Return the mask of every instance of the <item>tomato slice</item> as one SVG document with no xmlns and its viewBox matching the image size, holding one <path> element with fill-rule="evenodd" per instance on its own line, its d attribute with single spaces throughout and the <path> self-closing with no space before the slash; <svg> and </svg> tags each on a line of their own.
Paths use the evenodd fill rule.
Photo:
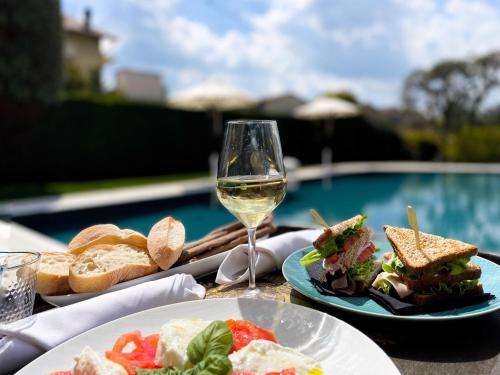
<svg viewBox="0 0 500 375">
<path fill-rule="evenodd" d="M 231 352 L 237 351 L 241 349 L 247 345 L 253 340 L 266 340 L 271 341 L 276 343 L 277 341 L 274 335 L 270 332 L 261 327 L 258 326 L 249 321 L 243 320 L 228 320 L 226 322 L 231 331 L 233 335 L 233 344 Z"/>
<path fill-rule="evenodd" d="M 295 369 L 293 368 L 289 368 L 287 369 L 282 370 L 279 372 L 269 372 L 264 375 L 295 375 Z"/>
<path fill-rule="evenodd" d="M 146 368 L 150 369 L 159 368 L 154 361 L 159 338 L 159 334 L 150 335 L 144 338 L 141 335 L 140 331 L 135 331 L 124 334 L 117 339 L 111 351 L 105 351 L 106 358 L 122 366 L 126 370 L 128 375 L 136 375 L 136 368 Z M 126 352 L 122 351 L 131 343 L 135 344 L 132 350 Z"/>
<path fill-rule="evenodd" d="M 369 259 L 372 254 L 374 253 L 375 249 L 376 249 L 374 244 L 370 242 L 370 244 L 362 251 L 358 257 L 357 261 L 359 262 L 363 262 Z"/>
</svg>

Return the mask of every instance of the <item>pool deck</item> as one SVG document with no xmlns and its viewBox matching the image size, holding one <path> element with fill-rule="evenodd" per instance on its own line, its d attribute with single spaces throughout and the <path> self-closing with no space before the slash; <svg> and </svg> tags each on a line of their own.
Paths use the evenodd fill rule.
<svg viewBox="0 0 500 375">
<path fill-rule="evenodd" d="M 193 194 L 206 193 L 212 191 L 214 187 L 214 178 L 206 177 L 184 181 L 153 184 L 145 186 L 139 186 L 74 193 L 60 195 L 12 200 L 0 203 L 0 216 L 9 217 L 16 217 L 39 214 L 43 214 L 147 201 L 179 197 Z M 290 181 L 302 181 L 325 178 L 333 176 L 372 173 L 465 173 L 500 174 L 500 163 L 460 163 L 438 162 L 347 162 L 324 165 L 305 166 L 288 174 Z M 39 248 L 62 249 L 64 244 L 18 224 L 5 222 L 0 220 L 0 247 L 17 248 Z"/>
</svg>

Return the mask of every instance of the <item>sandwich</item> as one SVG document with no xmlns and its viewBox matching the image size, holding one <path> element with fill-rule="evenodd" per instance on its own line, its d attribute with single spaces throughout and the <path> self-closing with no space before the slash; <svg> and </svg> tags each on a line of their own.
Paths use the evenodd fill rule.
<svg viewBox="0 0 500 375">
<path fill-rule="evenodd" d="M 388 226 L 383 226 L 386 236 L 394 251 L 389 261 L 381 266 L 384 272 L 379 274 L 373 283 L 373 287 L 382 291 L 386 294 L 393 294 L 398 297 L 418 305 L 424 305 L 432 302 L 483 294 L 483 288 L 479 280 L 481 273 L 481 268 L 477 265 L 470 263 L 470 258 L 478 253 L 477 246 L 427 233 L 419 232 L 420 242 L 420 249 L 417 248 L 414 231 L 410 229 Z"/>
<path fill-rule="evenodd" d="M 358 215 L 326 229 L 313 243 L 315 249 L 302 257 L 300 263 L 307 268 L 321 261 L 321 268 L 317 278 L 322 285 L 326 284 L 329 290 L 350 295 L 358 292 L 362 292 L 368 288 L 376 275 L 380 272 L 381 262 L 373 257 L 376 248 L 372 240 L 372 231 L 363 225 L 367 215 Z"/>
</svg>

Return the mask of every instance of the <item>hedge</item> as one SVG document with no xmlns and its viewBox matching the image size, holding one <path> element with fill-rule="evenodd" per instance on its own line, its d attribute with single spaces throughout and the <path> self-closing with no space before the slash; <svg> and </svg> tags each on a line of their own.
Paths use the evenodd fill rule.
<svg viewBox="0 0 500 375">
<path fill-rule="evenodd" d="M 445 155 L 448 160 L 455 161 L 480 162 L 500 162 L 500 126 L 483 126 L 479 127 L 466 127 L 462 129 L 452 137 L 450 139 L 444 150 Z"/>
<path fill-rule="evenodd" d="M 211 117 L 202 112 L 189 112 L 173 110 L 162 106 L 155 106 L 133 103 L 109 104 L 82 100 L 67 100 L 58 105 L 45 108 L 26 105 L 11 106 L 0 118 L 3 136 L 0 141 L 0 159 L 2 163 L 2 179 L 11 182 L 38 182 L 101 179 L 185 173 L 204 171 L 208 169 L 208 154 L 221 148 L 221 140 L 212 136 L 210 123 Z M 334 138 L 330 141 L 324 137 L 321 124 L 287 118 L 278 119 L 279 128 L 284 154 L 297 157 L 305 164 L 320 163 L 321 147 L 331 144 L 334 160 L 383 160 L 406 159 L 408 155 L 396 133 L 375 128 L 360 117 L 336 121 Z M 239 118 L 242 114 L 231 113 L 224 116 L 224 120 Z"/>
</svg>

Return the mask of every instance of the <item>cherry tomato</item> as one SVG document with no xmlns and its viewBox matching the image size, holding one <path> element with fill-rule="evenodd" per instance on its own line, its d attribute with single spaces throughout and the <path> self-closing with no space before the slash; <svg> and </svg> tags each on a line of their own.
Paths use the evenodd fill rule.
<svg viewBox="0 0 500 375">
<path fill-rule="evenodd" d="M 256 325 L 249 321 L 243 320 L 228 320 L 226 322 L 230 329 L 233 335 L 233 344 L 231 352 L 237 351 L 241 349 L 247 345 L 253 340 L 266 340 L 271 341 L 277 343 L 275 336 L 270 332 Z"/>
</svg>

